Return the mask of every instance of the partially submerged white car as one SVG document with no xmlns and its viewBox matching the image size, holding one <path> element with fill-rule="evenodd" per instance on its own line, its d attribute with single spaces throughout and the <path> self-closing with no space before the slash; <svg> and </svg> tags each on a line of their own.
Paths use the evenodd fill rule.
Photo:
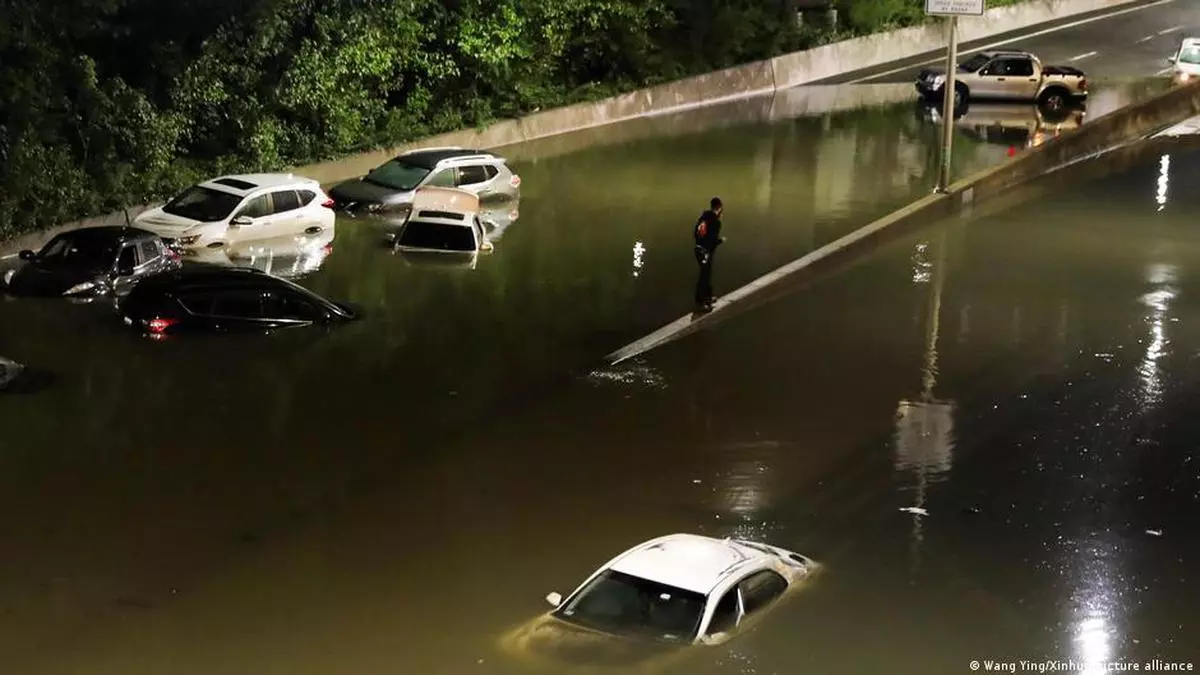
<svg viewBox="0 0 1200 675">
<path fill-rule="evenodd" d="M 803 555 L 774 546 L 743 540 L 714 538 L 691 534 L 673 534 L 641 543 L 607 562 L 566 598 L 551 592 L 546 599 L 555 609 L 504 637 L 501 645 L 513 655 L 570 662 L 582 660 L 589 665 L 631 667 L 665 655 L 684 645 L 720 645 L 744 631 L 788 592 L 817 570 L 817 563 Z"/>
<path fill-rule="evenodd" d="M 419 261 L 430 256 L 442 258 L 472 268 L 478 254 L 491 252 L 494 246 L 488 237 L 481 218 L 479 197 L 471 192 L 457 188 L 437 187 L 421 187 L 416 190 L 411 212 L 392 238 L 395 249 L 412 261 Z"/>
<path fill-rule="evenodd" d="M 247 242 L 290 236 L 313 236 L 333 227 L 335 219 L 334 202 L 322 189 L 316 180 L 291 174 L 250 174 L 219 177 L 188 188 L 162 206 L 140 214 L 133 222 L 136 226 L 158 235 L 174 248 L 186 252 L 207 248 L 221 248 Z"/>
</svg>

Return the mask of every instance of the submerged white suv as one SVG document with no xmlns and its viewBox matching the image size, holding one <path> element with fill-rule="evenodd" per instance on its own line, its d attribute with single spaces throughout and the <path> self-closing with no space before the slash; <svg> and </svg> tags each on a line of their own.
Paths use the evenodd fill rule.
<svg viewBox="0 0 1200 675">
<path fill-rule="evenodd" d="M 219 248 L 245 242 L 291 236 L 313 236 L 334 226 L 333 200 L 324 192 L 316 180 L 291 174 L 249 174 L 219 177 L 188 188 L 164 205 L 141 214 L 133 221 L 136 226 L 159 235 L 173 247 L 184 251 L 208 248 Z"/>
</svg>

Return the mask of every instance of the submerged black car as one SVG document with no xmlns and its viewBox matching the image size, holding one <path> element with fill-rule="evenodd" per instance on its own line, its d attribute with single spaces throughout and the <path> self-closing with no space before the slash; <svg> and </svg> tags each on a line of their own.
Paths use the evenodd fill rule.
<svg viewBox="0 0 1200 675">
<path fill-rule="evenodd" d="M 64 297 L 86 299 L 109 295 L 123 295 L 139 281 L 159 273 L 180 268 L 182 264 L 178 255 L 169 249 L 157 235 L 135 228 L 114 226 L 77 229 L 56 235 L 37 253 L 29 250 L 21 251 L 19 255 L 24 264 L 5 275 L 6 291 L 13 296 Z"/>
<path fill-rule="evenodd" d="M 201 266 L 197 265 L 157 276 L 138 284 L 120 304 L 119 311 L 125 323 L 151 335 L 159 336 L 183 332 L 212 331 L 260 331 L 304 326 L 338 324 L 357 319 L 357 312 L 348 306 L 328 300 L 294 283 L 253 269 Z"/>
</svg>

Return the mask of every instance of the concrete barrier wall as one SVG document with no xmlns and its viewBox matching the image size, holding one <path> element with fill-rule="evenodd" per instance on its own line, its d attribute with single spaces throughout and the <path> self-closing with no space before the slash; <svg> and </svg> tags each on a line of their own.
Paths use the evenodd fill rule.
<svg viewBox="0 0 1200 675">
<path fill-rule="evenodd" d="M 1170 145 L 1195 146 L 1195 139 L 1151 138 L 1155 133 L 1200 114 L 1200 81 L 1123 108 L 993 167 L 953 183 L 945 194 L 932 194 L 906 206 L 765 275 L 719 298 L 710 314 L 687 315 L 609 354 L 606 359 L 614 365 L 763 304 L 834 269 L 855 264 L 862 259 L 861 253 L 915 229 L 947 217 L 976 215 L 980 210 L 1015 204 L 1011 199 L 1026 197 L 1073 177 L 1061 169 L 1107 152 L 1119 166 L 1129 166 L 1132 161 L 1148 156 L 1138 143 L 1145 141 L 1154 152 Z M 1092 175 L 1104 168 L 1092 167 Z M 1046 177 L 1047 186 L 1037 185 Z"/>
</svg>

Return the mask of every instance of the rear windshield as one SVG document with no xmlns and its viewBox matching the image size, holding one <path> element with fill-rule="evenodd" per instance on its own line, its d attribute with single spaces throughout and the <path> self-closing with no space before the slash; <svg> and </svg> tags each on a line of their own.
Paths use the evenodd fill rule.
<svg viewBox="0 0 1200 675">
<path fill-rule="evenodd" d="M 236 195 L 200 186 L 194 186 L 175 197 L 162 208 L 165 213 L 202 222 L 209 222 L 225 220 L 241 202 L 242 198 Z"/>
<path fill-rule="evenodd" d="M 394 159 L 372 170 L 364 177 L 365 181 L 384 187 L 397 190 L 407 191 L 415 189 L 420 182 L 430 173 L 430 169 L 414 165 L 398 159 Z"/>
<path fill-rule="evenodd" d="M 419 220 L 412 220 L 405 225 L 399 241 L 400 246 L 443 251 L 473 252 L 477 249 L 473 231 L 468 227 L 451 225 Z"/>
</svg>

